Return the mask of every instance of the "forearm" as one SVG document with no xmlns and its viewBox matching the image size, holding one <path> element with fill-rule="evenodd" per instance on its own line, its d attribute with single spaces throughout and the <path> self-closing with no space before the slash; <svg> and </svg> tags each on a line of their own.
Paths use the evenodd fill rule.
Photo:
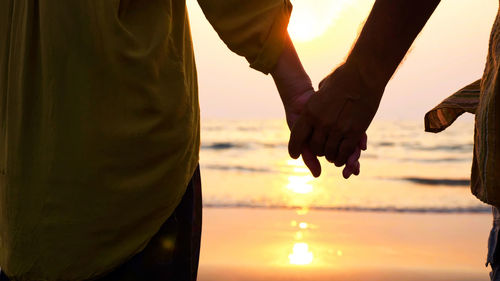
<svg viewBox="0 0 500 281">
<path fill-rule="evenodd" d="M 305 92 L 313 89 L 310 79 L 303 67 L 292 42 L 289 36 L 287 35 L 283 50 L 274 68 L 270 73 L 272 76 L 278 89 L 280 96 L 285 106 L 292 106 L 295 102 L 296 98 Z"/>
<path fill-rule="evenodd" d="M 416 38 L 440 2 L 440 0 L 421 0 L 417 1 L 397 0 L 377 0 L 350 55 L 346 61 L 346 65 L 354 66 L 368 86 L 374 88 L 383 89 L 390 79 L 403 59 Z"/>
</svg>

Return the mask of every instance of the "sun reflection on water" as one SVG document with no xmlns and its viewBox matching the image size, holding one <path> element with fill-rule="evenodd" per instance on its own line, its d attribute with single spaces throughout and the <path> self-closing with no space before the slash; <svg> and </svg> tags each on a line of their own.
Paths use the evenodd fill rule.
<svg viewBox="0 0 500 281">
<path fill-rule="evenodd" d="M 309 176 L 290 176 L 288 177 L 289 183 L 287 184 L 287 188 L 292 191 L 296 193 L 303 194 L 311 193 L 313 191 L 313 187 L 309 182 L 313 179 L 315 179 L 313 177 L 308 175 Z"/>
<path fill-rule="evenodd" d="M 293 174 L 287 177 L 288 182 L 285 189 L 289 191 L 290 200 L 290 204 L 295 207 L 298 207 L 297 214 L 302 217 L 300 220 L 292 220 L 289 225 L 297 230 L 294 235 L 295 242 L 293 245 L 292 252 L 288 254 L 288 263 L 291 265 L 304 266 L 313 264 L 314 254 L 310 249 L 308 243 L 302 242 L 311 227 L 307 222 L 303 221 L 303 216 L 308 213 L 308 207 L 315 196 L 311 197 L 314 191 L 313 183 L 314 177 L 309 172 L 303 162 L 300 158 L 296 160 L 288 160 L 287 164 L 293 172 Z"/>
<path fill-rule="evenodd" d="M 301 194 L 307 194 L 313 192 L 313 186 L 311 182 L 314 178 L 312 175 L 308 174 L 308 171 L 300 158 L 296 160 L 288 160 L 287 163 L 290 167 L 291 165 L 294 172 L 295 173 L 300 175 L 292 175 L 288 177 L 288 183 L 286 186 L 286 188 L 296 193 Z"/>
<path fill-rule="evenodd" d="M 307 265 L 311 264 L 314 258 L 313 254 L 309 249 L 309 245 L 306 243 L 300 242 L 294 244 L 292 253 L 288 255 L 290 264 L 295 265 Z"/>
<path fill-rule="evenodd" d="M 299 223 L 299 228 L 302 229 L 307 229 L 308 227 L 308 223 L 304 222 L 300 222 L 302 223 Z"/>
</svg>

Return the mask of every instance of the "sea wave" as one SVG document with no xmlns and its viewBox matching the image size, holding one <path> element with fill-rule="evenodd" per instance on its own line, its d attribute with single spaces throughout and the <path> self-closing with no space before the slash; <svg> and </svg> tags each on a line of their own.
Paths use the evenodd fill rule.
<svg viewBox="0 0 500 281">
<path fill-rule="evenodd" d="M 415 184 L 428 186 L 439 187 L 470 187 L 470 180 L 468 179 L 437 178 L 413 177 L 392 177 L 394 178 L 375 177 L 375 179 L 382 180 L 390 180 L 403 181 Z M 227 171 L 233 171 L 251 173 L 285 173 L 285 171 L 280 171 L 277 169 L 268 168 L 264 167 L 255 167 L 239 165 L 232 165 L 210 164 L 202 164 L 202 169 L 218 170 Z"/>
<path fill-rule="evenodd" d="M 457 179 L 437 178 L 433 178 L 413 177 L 404 177 L 400 178 L 393 178 L 396 180 L 400 180 L 409 182 L 422 185 L 441 186 L 467 187 L 470 186 L 470 180 L 468 179 Z"/>
<path fill-rule="evenodd" d="M 244 143 L 238 142 L 214 142 L 212 143 L 202 144 L 201 149 L 206 150 L 219 150 L 242 149 L 250 149 L 271 148 L 275 148 L 286 149 L 288 145 L 285 143 L 281 143 L 259 142 L 248 142 Z"/>
<path fill-rule="evenodd" d="M 239 149 L 243 148 L 247 148 L 248 146 L 243 144 L 230 142 L 215 142 L 213 143 L 207 144 L 203 144 L 201 147 L 201 149 L 223 150 L 239 148 Z"/>
<path fill-rule="evenodd" d="M 401 146 L 407 149 L 415 150 L 420 151 L 444 151 L 465 152 L 472 152 L 473 148 L 473 144 L 471 143 L 464 144 L 446 145 L 440 145 L 426 146 L 421 144 L 407 143 L 401 143 Z"/>
<path fill-rule="evenodd" d="M 275 173 L 279 171 L 277 171 L 272 169 L 255 167 L 251 167 L 235 165 L 231 166 L 227 165 L 208 164 L 201 167 L 204 169 L 212 169 L 216 170 L 233 171 L 247 172 L 260 173 Z"/>
<path fill-rule="evenodd" d="M 460 207 L 398 207 L 394 206 L 378 207 L 348 206 L 307 206 L 309 207 L 299 206 L 276 205 L 270 204 L 246 203 L 218 203 L 209 201 L 204 203 L 204 208 L 236 208 L 259 209 L 297 210 L 302 210 L 333 211 L 356 212 L 367 212 L 390 213 L 446 213 L 444 214 L 453 213 L 491 213 L 491 207 L 486 205 L 482 206 Z"/>
<path fill-rule="evenodd" d="M 403 158 L 399 159 L 400 161 L 409 162 L 431 163 L 451 162 L 467 162 L 471 161 L 471 157 L 445 157 L 441 158 Z"/>
</svg>

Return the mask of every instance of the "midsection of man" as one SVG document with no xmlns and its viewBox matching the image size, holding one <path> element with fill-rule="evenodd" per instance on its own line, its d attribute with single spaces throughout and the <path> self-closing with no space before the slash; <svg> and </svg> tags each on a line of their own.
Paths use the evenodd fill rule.
<svg viewBox="0 0 500 281">
<path fill-rule="evenodd" d="M 0 59 L 2 92 L 0 98 L 0 153 L 0 263 L 4 271 L 15 280 L 77 280 L 93 277 L 109 270 L 139 251 L 155 233 L 176 207 L 198 163 L 199 133 L 199 119 L 195 67 L 184 1 L 132 1 L 128 3 L 116 1 L 13 1 L 1 0 L 2 21 L 7 20 L 8 27 L 1 31 L 2 50 Z"/>
</svg>

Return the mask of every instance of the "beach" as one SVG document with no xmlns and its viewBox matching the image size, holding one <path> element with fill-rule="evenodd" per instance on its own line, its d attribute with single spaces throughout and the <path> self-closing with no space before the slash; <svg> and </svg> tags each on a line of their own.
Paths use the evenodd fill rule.
<svg viewBox="0 0 500 281">
<path fill-rule="evenodd" d="M 220 120 L 206 121 L 202 127 L 201 168 L 204 209 L 204 216 L 199 281 L 332 280 L 439 281 L 473 281 L 489 280 L 488 270 L 485 266 L 488 237 L 492 222 L 491 208 L 478 200 L 470 192 L 469 181 L 473 144 L 473 123 L 470 119 L 458 123 L 439 135 L 424 133 L 421 123 L 413 121 L 376 121 L 370 128 L 368 150 L 361 156 L 361 175 L 347 180 L 342 178 L 340 169 L 322 159 L 323 172 L 319 178 L 312 177 L 301 159 L 290 159 L 287 152 L 288 129 L 282 120 L 263 120 L 237 121 Z"/>
<path fill-rule="evenodd" d="M 286 210 L 239 208 L 205 208 L 199 275 L 199 281 L 294 280 L 397 280 L 402 281 L 419 280 L 436 281 L 440 280 L 469 281 L 489 280 L 488 274 L 489 270 L 484 266 L 487 249 L 487 239 L 491 224 L 491 214 L 449 213 L 442 214 L 432 213 L 358 212 L 342 211 Z"/>
</svg>

